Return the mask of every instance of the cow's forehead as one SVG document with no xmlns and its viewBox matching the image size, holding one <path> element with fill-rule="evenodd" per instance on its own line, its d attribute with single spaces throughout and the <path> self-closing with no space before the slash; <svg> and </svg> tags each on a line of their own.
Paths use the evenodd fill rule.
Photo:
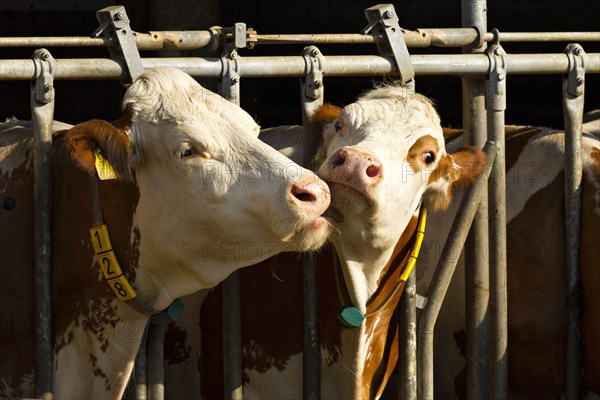
<svg viewBox="0 0 600 400">
<path fill-rule="evenodd" d="M 232 127 L 242 131 L 258 135 L 259 127 L 252 117 L 239 107 L 200 85 L 188 75 L 182 71 L 165 68 L 158 68 L 146 72 L 130 86 L 124 98 L 123 105 L 130 110 L 134 121 L 145 121 L 157 124 L 167 122 L 193 124 L 197 123 L 221 125 L 224 120 L 230 122 Z"/>
<path fill-rule="evenodd" d="M 434 136 L 438 141 L 441 148 L 443 145 L 443 136 L 439 117 L 430 101 L 423 96 L 416 94 L 406 94 L 385 88 L 385 90 L 376 89 L 373 96 L 371 92 L 356 102 L 345 107 L 342 113 L 342 117 L 349 125 L 350 134 L 359 136 L 358 140 L 369 138 L 381 141 L 388 141 L 410 147 L 419 137 L 426 135 Z"/>
</svg>

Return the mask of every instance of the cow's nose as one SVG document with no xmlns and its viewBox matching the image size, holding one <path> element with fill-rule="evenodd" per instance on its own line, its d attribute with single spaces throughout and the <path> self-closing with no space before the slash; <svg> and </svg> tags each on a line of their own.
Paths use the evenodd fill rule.
<svg viewBox="0 0 600 400">
<path fill-rule="evenodd" d="M 330 162 L 333 174 L 338 174 L 345 177 L 350 182 L 360 186 L 370 186 L 380 181 L 383 169 L 382 164 L 375 156 L 352 149 L 346 148 L 342 148 L 335 152 L 330 158 Z"/>
<path fill-rule="evenodd" d="M 323 181 L 315 175 L 309 175 L 291 185 L 289 195 L 291 199 L 292 203 L 316 217 L 324 213 L 330 204 L 330 193 L 328 188 L 324 181 Z"/>
</svg>

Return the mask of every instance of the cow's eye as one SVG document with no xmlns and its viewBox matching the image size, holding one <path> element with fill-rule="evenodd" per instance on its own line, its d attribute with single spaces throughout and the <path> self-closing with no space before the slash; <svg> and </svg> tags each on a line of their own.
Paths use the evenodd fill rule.
<svg viewBox="0 0 600 400">
<path fill-rule="evenodd" d="M 423 161 L 428 165 L 434 162 L 435 160 L 435 153 L 432 151 L 428 151 L 430 152 L 424 152 L 422 156 Z"/>
<path fill-rule="evenodd" d="M 339 132 L 343 127 L 343 125 L 341 121 L 337 121 L 334 126 L 336 132 Z"/>
<path fill-rule="evenodd" d="M 196 150 L 192 147 L 185 147 L 180 150 L 179 155 L 180 158 L 186 158 L 191 157 L 196 154 Z"/>
</svg>

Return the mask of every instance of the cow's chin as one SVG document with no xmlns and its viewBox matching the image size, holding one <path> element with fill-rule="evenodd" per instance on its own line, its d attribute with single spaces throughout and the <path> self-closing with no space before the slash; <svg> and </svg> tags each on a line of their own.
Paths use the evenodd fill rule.
<svg viewBox="0 0 600 400">
<path fill-rule="evenodd" d="M 325 216 L 319 216 L 298 230 L 290 239 L 286 244 L 287 249 L 289 246 L 289 251 L 297 251 L 301 252 L 317 250 L 325 244 L 332 231 L 331 220 Z"/>
</svg>

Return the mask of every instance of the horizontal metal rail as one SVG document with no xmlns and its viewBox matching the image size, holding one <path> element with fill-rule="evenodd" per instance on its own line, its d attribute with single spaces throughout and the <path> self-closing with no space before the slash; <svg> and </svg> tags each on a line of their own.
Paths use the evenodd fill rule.
<svg viewBox="0 0 600 400">
<path fill-rule="evenodd" d="M 411 60 L 417 75 L 481 75 L 489 72 L 490 64 L 488 57 L 482 54 L 462 54 L 458 55 L 412 55 Z M 90 79 L 125 79 L 129 76 L 124 62 L 109 59 L 57 59 L 56 63 L 54 79 L 65 80 Z M 324 75 L 329 76 L 365 76 L 398 74 L 393 58 L 377 56 L 327 56 L 325 60 Z M 286 57 L 239 57 L 240 77 L 299 77 L 305 75 L 306 64 L 302 56 L 288 56 Z M 506 73 L 511 74 L 555 74 L 568 73 L 569 61 L 566 55 L 562 54 L 507 54 L 508 65 Z M 145 69 L 160 67 L 172 67 L 181 69 L 193 76 L 202 77 L 220 77 L 223 73 L 223 66 L 220 58 L 147 58 L 142 60 Z M 0 60 L 0 80 L 35 80 L 35 64 L 29 59 Z M 600 53 L 590 53 L 587 73 L 600 73 Z"/>
<path fill-rule="evenodd" d="M 219 42 L 219 28 L 187 31 L 151 31 L 147 33 L 135 32 L 136 42 L 139 50 L 159 50 L 163 49 L 190 50 L 209 47 L 216 48 Z M 350 33 L 341 33 L 337 34 L 249 34 L 248 43 L 265 45 L 280 44 L 366 44 L 384 42 L 385 38 L 378 36 Z M 405 41 L 408 47 L 422 48 L 427 47 L 463 47 L 477 44 L 480 36 L 475 28 L 445 28 L 443 29 L 427 29 L 405 30 Z M 97 38 L 81 36 L 71 37 L 6 37 L 0 38 L 0 48 L 5 47 L 94 47 L 111 46 L 115 44 L 112 38 Z M 578 42 L 595 41 L 600 42 L 600 32 L 500 32 L 499 39 L 503 42 Z M 482 40 L 489 43 L 495 39 L 494 33 L 485 33 Z"/>
<path fill-rule="evenodd" d="M 407 47 L 463 47 L 478 43 L 478 31 L 472 28 L 447 28 L 445 29 L 430 29 L 404 30 Z M 384 38 L 370 35 L 354 34 L 256 34 L 257 44 L 360 44 L 384 42 Z M 500 32 L 499 39 L 503 42 L 569 42 L 600 41 L 600 32 Z M 482 41 L 489 42 L 495 40 L 494 33 L 485 33 Z"/>
<path fill-rule="evenodd" d="M 192 31 L 153 31 L 146 33 L 134 33 L 138 50 L 158 50 L 165 49 L 190 50 L 214 46 L 218 39 L 214 31 L 210 30 Z M 0 38 L 0 48 L 7 47 L 95 47 L 112 46 L 117 45 L 114 39 L 105 37 L 68 36 L 70 37 L 4 37 Z"/>
</svg>

